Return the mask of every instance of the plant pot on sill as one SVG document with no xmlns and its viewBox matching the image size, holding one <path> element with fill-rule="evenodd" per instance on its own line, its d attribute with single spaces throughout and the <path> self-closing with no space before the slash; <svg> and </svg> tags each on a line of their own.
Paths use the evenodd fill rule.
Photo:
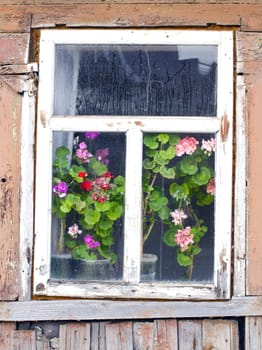
<svg viewBox="0 0 262 350">
<path fill-rule="evenodd" d="M 157 263 L 158 258 L 157 255 L 153 254 L 144 254 L 142 255 L 141 264 L 141 282 L 148 282 L 153 281 L 155 280 Z"/>
<path fill-rule="evenodd" d="M 72 259 L 72 279 L 81 280 L 107 280 L 111 277 L 109 275 L 110 273 L 110 260 L 108 259 L 91 260 L 77 259 Z"/>
<path fill-rule="evenodd" d="M 70 279 L 71 277 L 72 262 L 72 258 L 70 254 L 55 254 L 51 256 L 51 278 L 64 279 Z"/>
</svg>

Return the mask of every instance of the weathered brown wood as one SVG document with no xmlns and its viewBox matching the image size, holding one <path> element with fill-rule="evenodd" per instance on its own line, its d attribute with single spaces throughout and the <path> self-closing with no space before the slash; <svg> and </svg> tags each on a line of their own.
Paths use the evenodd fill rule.
<svg viewBox="0 0 262 350">
<path fill-rule="evenodd" d="M 16 32 L 20 33 L 25 32 L 30 32 L 30 30 L 31 18 L 29 14 L 27 15 L 20 15 L 19 13 L 13 14 L 1 14 L 0 12 L 0 32 L 4 32 L 11 33 Z"/>
<path fill-rule="evenodd" d="M 79 324 L 75 323 L 71 323 L 73 324 L 67 323 L 69 324 L 62 325 L 60 326 L 59 337 L 59 349 L 70 350 L 74 350 L 78 349 L 89 350 L 90 348 L 90 324 L 86 323 L 81 323 Z"/>
<path fill-rule="evenodd" d="M 154 322 L 154 334 L 155 332 L 154 341 L 154 350 L 177 350 L 178 348 L 177 326 L 177 321 L 175 320 L 157 320 L 155 321 Z"/>
<path fill-rule="evenodd" d="M 33 331 L 27 330 L 29 331 L 22 330 L 24 331 L 13 331 L 11 335 L 11 344 L 10 349 L 15 350 L 36 350 L 36 345 L 35 332 Z"/>
<path fill-rule="evenodd" d="M 134 348 L 137 350 L 145 350 L 145 349 L 149 350 L 153 350 L 154 342 L 154 324 L 149 322 L 144 323 L 136 322 L 133 324 L 134 334 Z"/>
<path fill-rule="evenodd" d="M 246 95 L 245 99 L 248 121 L 248 138 L 249 142 L 248 147 L 249 154 L 248 155 L 249 162 L 248 169 L 248 214 L 247 259 L 247 294 L 252 295 L 257 295 L 262 293 L 262 239 L 260 226 L 261 204 L 262 189 L 260 185 L 262 173 L 262 160 L 261 156 L 262 142 L 261 136 L 262 130 L 262 121 L 261 117 L 262 103 L 261 97 L 262 81 L 262 72 L 261 68 L 262 60 L 262 37 L 261 33 L 238 33 L 238 60 L 241 64 L 242 68 L 243 80 L 246 90 Z"/>
<path fill-rule="evenodd" d="M 0 350 L 5 350 L 10 349 L 11 343 L 11 334 L 16 328 L 16 324 L 12 322 L 0 322 Z"/>
<path fill-rule="evenodd" d="M 12 89 L 6 84 L 0 81 L 0 94 L 1 108 L 0 131 L 0 148 L 5 151 L 1 153 L 0 170 L 0 226 L 1 238 L 0 261 L 0 300 L 12 300 L 17 299 L 18 287 L 19 251 L 19 196 L 20 174 L 20 122 L 22 98 Z"/>
<path fill-rule="evenodd" d="M 59 25 L 78 26 L 131 26 L 135 25 L 140 26 L 203 26 L 211 24 L 224 25 L 242 26 L 242 30 L 261 30 L 262 26 L 261 14 L 262 12 L 262 6 L 260 0 L 251 0 L 247 3 L 241 0 L 236 3 L 224 0 L 214 2 L 211 0 L 208 2 L 203 0 L 195 1 L 169 1 L 152 3 L 152 1 L 90 1 L 83 4 L 79 1 L 75 5 L 70 1 L 62 1 L 54 6 L 53 4 L 48 6 L 46 1 L 44 6 L 39 2 L 33 6 L 22 5 L 18 6 L 0 6 L 0 13 L 6 17 L 13 15 L 17 15 L 25 16 L 32 15 L 32 27 L 36 28 Z"/>
<path fill-rule="evenodd" d="M 0 34 L 0 64 L 23 64 L 27 63 L 27 58 L 29 39 L 29 34 L 22 33 L 16 34 L 17 33 L 7 34 L 2 34 L 4 33 Z"/>
<path fill-rule="evenodd" d="M 90 348 L 94 350 L 106 350 L 106 326 L 107 322 L 92 322 L 91 325 L 91 346 Z"/>
<path fill-rule="evenodd" d="M 200 320 L 196 320 L 192 321 L 190 320 L 188 321 L 179 321 L 178 323 L 179 339 L 179 350 L 192 350 L 190 349 L 198 350 L 202 350 L 202 325 Z"/>
<path fill-rule="evenodd" d="M 124 322 L 120 323 L 111 323 L 106 325 L 106 348 L 110 348 L 116 350 L 131 350 L 133 349 L 132 328 L 132 322 Z"/>
<path fill-rule="evenodd" d="M 215 349 L 231 350 L 235 349 L 239 349 L 239 341 L 238 326 L 236 321 L 220 320 L 202 320 L 202 327 L 203 343 L 202 347 L 204 350 Z"/>
<path fill-rule="evenodd" d="M 246 317 L 245 322 L 245 349 L 247 350 L 260 349 L 262 348 L 262 317 Z"/>
</svg>

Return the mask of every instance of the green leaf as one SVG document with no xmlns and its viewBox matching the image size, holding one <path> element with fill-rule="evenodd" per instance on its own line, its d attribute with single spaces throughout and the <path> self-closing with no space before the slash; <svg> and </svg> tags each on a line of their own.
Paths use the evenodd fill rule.
<svg viewBox="0 0 262 350">
<path fill-rule="evenodd" d="M 192 265 L 193 261 L 191 257 L 188 256 L 183 253 L 178 253 L 177 256 L 177 261 L 180 266 L 188 266 Z"/>
<path fill-rule="evenodd" d="M 165 166 L 161 166 L 160 169 L 160 174 L 165 178 L 170 179 L 174 179 L 176 175 L 175 170 L 174 168 L 166 168 Z"/>
<path fill-rule="evenodd" d="M 163 236 L 163 241 L 167 246 L 171 247 L 175 247 L 177 245 L 175 241 L 175 235 L 177 231 L 175 228 L 174 229 L 170 229 L 166 231 L 165 232 Z"/>
<path fill-rule="evenodd" d="M 57 148 L 55 154 L 57 158 L 65 158 L 70 155 L 70 151 L 67 147 L 61 146 Z"/>
<path fill-rule="evenodd" d="M 169 140 L 169 135 L 167 134 L 159 134 L 158 133 L 157 138 L 162 144 L 166 144 Z"/>
<path fill-rule="evenodd" d="M 174 158 L 176 154 L 175 149 L 173 146 L 168 147 L 166 150 L 162 150 L 161 149 L 160 154 L 163 159 L 170 160 Z"/>
<path fill-rule="evenodd" d="M 108 169 L 106 165 L 99 161 L 94 158 L 91 158 L 89 162 L 89 167 L 93 170 L 96 175 L 100 176 L 106 172 L 108 171 Z"/>
<path fill-rule="evenodd" d="M 111 202 L 111 206 L 108 212 L 105 213 L 110 220 L 115 221 L 120 218 L 123 212 L 123 205 L 120 204 L 116 202 Z"/>
<path fill-rule="evenodd" d="M 170 217 L 170 209 L 167 207 L 166 206 L 162 207 L 159 211 L 158 214 L 161 220 L 168 220 Z"/>
<path fill-rule="evenodd" d="M 153 169 L 155 165 L 155 162 L 150 160 L 147 158 L 143 160 L 143 165 L 144 169 Z"/>
<path fill-rule="evenodd" d="M 110 202 L 107 201 L 102 203 L 96 202 L 95 201 L 95 206 L 96 210 L 98 210 L 100 212 L 108 211 L 110 208 Z"/>
<path fill-rule="evenodd" d="M 208 183 L 211 177 L 211 173 L 209 169 L 207 167 L 203 166 L 202 166 L 197 174 L 195 174 L 192 178 L 193 182 L 198 185 L 200 186 Z"/>
<path fill-rule="evenodd" d="M 192 245 L 191 254 L 195 256 L 196 255 L 200 253 L 201 252 L 201 248 L 197 246 L 193 246 Z"/>
<path fill-rule="evenodd" d="M 185 183 L 184 183 L 181 185 L 178 184 L 174 182 L 174 183 L 171 184 L 169 190 L 170 194 L 173 198 L 177 199 L 177 200 L 186 198 L 189 194 L 189 189 L 187 184 Z"/>
<path fill-rule="evenodd" d="M 180 168 L 183 173 L 188 175 L 192 175 L 196 173 L 198 169 L 198 165 L 197 161 L 193 158 L 189 156 L 190 157 L 184 157 L 180 163 Z"/>
<path fill-rule="evenodd" d="M 146 146 L 151 149 L 157 149 L 159 144 L 156 140 L 156 136 L 154 135 L 146 134 L 144 137 L 143 141 L 145 146 Z"/>
<path fill-rule="evenodd" d="M 156 152 L 154 156 L 154 159 L 157 164 L 162 165 L 168 164 L 168 160 L 162 157 L 161 153 L 160 152 Z"/>
<path fill-rule="evenodd" d="M 90 225 L 94 225 L 98 222 L 99 222 L 101 214 L 97 211 L 90 208 L 87 208 L 85 212 L 84 219 L 86 223 Z"/>
<path fill-rule="evenodd" d="M 173 146 L 177 144 L 178 144 L 179 140 L 180 142 L 180 137 L 176 134 L 169 134 L 169 144 Z"/>
</svg>

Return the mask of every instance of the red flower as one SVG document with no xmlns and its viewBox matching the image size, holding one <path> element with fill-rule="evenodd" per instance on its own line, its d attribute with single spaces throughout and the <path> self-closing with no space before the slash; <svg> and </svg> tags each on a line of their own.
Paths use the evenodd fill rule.
<svg viewBox="0 0 262 350">
<path fill-rule="evenodd" d="M 85 181 L 83 181 L 80 185 L 81 189 L 85 191 L 89 191 L 91 190 L 93 185 L 92 182 L 93 181 L 87 180 Z"/>
<path fill-rule="evenodd" d="M 78 175 L 78 177 L 83 178 L 85 178 L 88 174 L 85 172 L 79 172 Z"/>
<path fill-rule="evenodd" d="M 107 172 L 105 173 L 101 176 L 108 178 L 113 178 L 113 174 L 112 176 L 111 172 Z"/>
</svg>

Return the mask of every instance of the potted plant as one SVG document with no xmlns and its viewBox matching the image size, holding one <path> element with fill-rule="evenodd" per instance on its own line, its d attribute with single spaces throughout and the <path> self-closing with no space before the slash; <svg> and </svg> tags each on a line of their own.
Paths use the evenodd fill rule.
<svg viewBox="0 0 262 350">
<path fill-rule="evenodd" d="M 93 141 L 99 136 L 99 132 L 86 132 L 84 140 L 75 139 L 73 150 L 63 146 L 56 148 L 55 157 L 53 164 L 53 193 L 52 210 L 54 217 L 60 220 L 60 232 L 58 240 L 57 249 L 59 254 L 65 251 L 70 252 L 75 262 L 78 263 L 78 268 L 74 269 L 73 274 L 77 273 L 84 261 L 91 262 L 89 266 L 97 265 L 91 270 L 101 272 L 100 266 L 103 261 L 113 264 L 117 261 L 117 257 L 113 250 L 114 240 L 114 230 L 116 221 L 120 219 L 123 213 L 124 203 L 123 199 L 124 195 L 124 179 L 122 175 L 114 176 L 109 170 L 109 148 L 98 149 L 94 149 Z M 103 274 L 95 277 L 90 269 L 88 278 L 86 275 L 82 278 L 94 279 L 92 278 L 106 278 Z"/>
<path fill-rule="evenodd" d="M 199 217 L 196 208 L 204 206 L 209 206 L 213 203 L 215 190 L 214 171 L 213 159 L 212 155 L 215 150 L 215 142 L 214 138 L 198 140 L 194 137 L 186 135 L 182 137 L 176 134 L 159 134 L 146 134 L 144 138 L 143 183 L 143 241 L 145 243 L 156 229 L 156 223 L 164 224 L 165 232 L 163 236 L 163 241 L 167 246 L 176 248 L 176 257 L 179 265 L 187 268 L 187 277 L 191 279 L 194 262 L 194 257 L 201 252 L 200 242 L 202 237 L 207 233 L 207 227 L 205 224 L 204 219 Z M 165 187 L 162 183 L 163 179 L 166 183 Z"/>
</svg>

